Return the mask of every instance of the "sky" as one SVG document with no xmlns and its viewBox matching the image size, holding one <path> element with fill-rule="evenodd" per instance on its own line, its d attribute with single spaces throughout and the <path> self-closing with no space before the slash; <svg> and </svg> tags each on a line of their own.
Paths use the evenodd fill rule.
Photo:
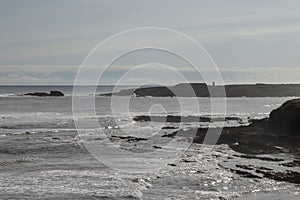
<svg viewBox="0 0 300 200">
<path fill-rule="evenodd" d="M 31 84 L 44 85 L 73 84 L 79 68 L 91 50 L 111 36 L 127 30 L 145 27 L 160 27 L 175 30 L 185 34 L 192 38 L 204 47 L 217 66 L 225 84 L 252 83 L 300 83 L 300 0 L 253 0 L 249 1 L 233 0 L 192 0 L 188 1 L 170 0 L 159 1 L 155 0 L 148 1 L 144 0 L 74 0 L 70 1 L 52 0 L 0 0 L 0 85 L 16 85 Z M 191 82 L 203 82 L 203 77 L 193 71 L 192 66 L 167 52 L 148 50 L 132 52 L 114 61 L 111 66 L 101 78 L 101 84 L 114 84 L 132 68 L 136 70 L 123 80 L 123 84 L 143 84 L 152 83 L 173 84 L 184 81 L 179 78 L 178 73 Z M 113 55 L 120 49 L 135 42 L 135 40 L 126 41 L 102 50 L 97 56 Z M 162 44 L 167 44 L 175 48 L 184 48 L 185 44 L 172 38 L 158 35 Z M 203 65 L 201 70 L 210 76 L 207 80 L 211 82 L 215 79 L 214 75 L 209 75 L 210 69 L 208 65 Z M 90 69 L 89 73 L 93 73 L 94 68 L 103 67 L 104 63 L 98 63 Z M 178 74 L 172 73 L 165 65 L 173 67 Z M 89 76 L 85 75 L 85 83 L 89 85 Z M 147 36 L 140 35 L 136 37 L 142 38 Z M 141 64 L 142 68 L 134 68 Z"/>
</svg>

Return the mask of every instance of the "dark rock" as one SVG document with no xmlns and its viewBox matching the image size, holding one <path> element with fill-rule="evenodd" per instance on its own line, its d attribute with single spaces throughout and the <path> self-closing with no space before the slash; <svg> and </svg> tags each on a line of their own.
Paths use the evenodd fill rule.
<svg viewBox="0 0 300 200">
<path fill-rule="evenodd" d="M 278 181 L 282 181 L 292 183 L 300 184 L 300 173 L 293 171 L 288 170 L 284 172 L 280 172 L 266 171 L 260 170 L 259 172 L 257 169 L 257 172 L 263 174 L 264 177 L 267 178 L 272 179 Z"/>
<path fill-rule="evenodd" d="M 240 170 L 230 169 L 230 171 L 239 175 L 246 178 L 252 178 L 261 179 L 261 177 L 256 175 L 249 172 L 244 171 Z"/>
<path fill-rule="evenodd" d="M 136 178 L 132 179 L 132 182 L 137 183 L 141 182 L 140 181 L 140 179 L 139 178 Z"/>
<path fill-rule="evenodd" d="M 165 127 L 161 128 L 163 129 L 179 129 L 177 127 L 167 126 Z"/>
<path fill-rule="evenodd" d="M 149 116 L 137 116 L 133 118 L 134 121 L 145 122 L 151 121 L 151 117 Z"/>
<path fill-rule="evenodd" d="M 272 169 L 265 167 L 259 167 L 256 169 L 261 170 L 272 171 Z"/>
<path fill-rule="evenodd" d="M 234 120 L 236 121 L 240 121 L 241 119 L 237 117 L 223 117 L 225 118 L 220 117 L 216 118 L 212 118 L 204 116 L 176 116 L 172 115 L 162 116 L 151 116 L 144 115 L 140 116 L 137 116 L 133 118 L 134 121 L 141 122 L 151 122 L 149 121 L 156 122 L 167 122 L 171 123 L 190 122 L 213 122 L 230 121 Z"/>
<path fill-rule="evenodd" d="M 179 162 L 187 163 L 196 162 L 196 161 L 184 159 L 183 159 Z"/>
<path fill-rule="evenodd" d="M 130 143 L 131 142 L 145 141 L 148 139 L 144 138 L 139 138 L 131 136 L 111 136 L 111 138 L 121 139 L 124 140 L 128 140 L 126 141 Z"/>
<path fill-rule="evenodd" d="M 218 141 L 212 141 L 211 144 L 228 144 L 233 150 L 242 153 L 252 155 L 269 154 L 280 153 L 284 153 L 288 152 L 294 155 L 300 155 L 299 142 L 300 144 L 300 137 L 291 136 L 287 135 L 282 135 L 275 133 L 270 128 L 269 119 L 262 119 L 260 120 L 252 120 L 250 125 L 246 126 L 232 127 L 225 127 L 221 130 L 215 129 L 213 128 L 209 130 L 211 131 L 210 135 L 213 136 L 212 134 L 217 134 L 221 132 L 223 133 L 220 135 L 216 135 L 215 138 L 218 138 Z M 186 131 L 181 135 L 188 135 L 189 132 L 193 132 L 197 131 L 196 137 L 194 139 L 193 143 L 203 143 L 207 133 L 208 129 L 206 128 L 198 128 L 197 130 L 191 129 Z M 206 144 L 210 144 L 210 143 L 205 140 Z"/>
<path fill-rule="evenodd" d="M 242 165 L 236 165 L 236 167 L 243 169 L 241 170 L 229 168 L 230 171 L 239 175 L 246 178 L 262 178 L 262 177 L 278 181 L 281 181 L 286 182 L 299 184 L 300 182 L 300 173 L 298 172 L 293 171 L 289 170 L 283 171 L 275 171 L 269 168 L 252 166 Z"/>
<path fill-rule="evenodd" d="M 177 131 L 169 134 L 162 135 L 161 137 L 174 138 L 177 134 L 178 132 Z"/>
<path fill-rule="evenodd" d="M 283 134 L 293 136 L 300 136 L 300 99 L 295 99 L 285 102 L 283 105 L 276 109 L 271 112 L 269 122 L 269 128 L 273 131 L 279 134 Z"/>
<path fill-rule="evenodd" d="M 249 141 L 246 141 L 242 139 L 238 139 L 239 141 L 239 145 L 229 144 L 230 148 L 234 150 L 235 151 L 246 154 L 264 154 L 281 153 L 281 150 L 276 148 L 274 144 L 270 143 L 270 144 L 266 142 L 268 140 L 254 141 L 253 142 L 254 138 L 249 137 Z M 263 139 L 263 137 L 255 137 L 258 139 Z"/>
<path fill-rule="evenodd" d="M 153 148 L 158 149 L 162 149 L 162 147 L 157 146 L 153 146 Z"/>
<path fill-rule="evenodd" d="M 236 167 L 247 170 L 253 170 L 254 169 L 253 166 L 249 165 L 250 166 L 237 164 Z"/>
<path fill-rule="evenodd" d="M 23 95 L 25 96 L 29 96 L 44 97 L 61 97 L 65 95 L 61 92 L 59 91 L 50 91 L 50 93 L 43 92 L 27 93 Z"/>
<path fill-rule="evenodd" d="M 62 92 L 58 91 L 50 91 L 50 96 L 54 96 L 59 97 L 60 96 L 64 96 L 64 94 Z"/>
<path fill-rule="evenodd" d="M 256 159 L 264 161 L 281 162 L 285 160 L 276 158 L 265 157 L 261 157 L 250 155 L 242 155 L 239 157 L 243 158 L 252 159 Z"/>
<path fill-rule="evenodd" d="M 23 95 L 26 96 L 33 96 L 42 97 L 46 97 L 50 95 L 48 93 L 40 92 L 36 92 L 34 93 L 27 93 Z"/>
</svg>

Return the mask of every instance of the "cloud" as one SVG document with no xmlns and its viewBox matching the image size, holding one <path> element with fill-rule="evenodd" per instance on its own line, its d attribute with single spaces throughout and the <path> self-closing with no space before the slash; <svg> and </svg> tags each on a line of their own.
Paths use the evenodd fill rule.
<svg viewBox="0 0 300 200">
<path fill-rule="evenodd" d="M 239 66 L 220 68 L 226 82 L 276 82 L 292 82 L 297 81 L 296 74 L 300 72 L 297 67 L 293 68 L 283 66 L 297 66 L 299 62 L 300 22 L 299 1 L 272 1 L 272 6 L 269 1 L 254 0 L 250 2 L 234 1 L 200 1 L 196 0 L 189 3 L 182 1 L 136 1 L 131 4 L 121 1 L 83 1 L 75 0 L 72 4 L 53 1 L 45 1 L 32 4 L 8 1 L 0 7 L 0 23 L 1 27 L 0 40 L 0 84 L 40 83 L 51 84 L 72 84 L 79 65 L 90 50 L 110 36 L 122 31 L 134 28 L 149 26 L 165 27 L 177 30 L 191 36 L 205 45 L 217 63 L 221 66 Z M 147 58 L 139 55 L 124 63 L 119 63 L 110 69 L 106 78 L 113 80 L 137 63 L 143 63 Z M 178 39 L 159 34 L 154 36 L 158 39 L 159 43 L 169 47 L 179 47 L 184 49 L 186 44 Z M 134 41 L 125 39 L 104 49 L 101 55 L 110 55 L 121 49 L 129 46 Z M 192 77 L 193 69 L 178 63 L 176 70 Z M 147 73 L 152 70 L 158 73 L 165 69 L 152 67 L 154 68 L 144 69 Z M 144 35 L 136 35 L 135 40 L 145 41 Z M 95 71 L 97 66 L 90 66 L 90 72 Z M 202 70 L 207 71 L 212 69 L 203 66 Z M 249 64 L 257 68 L 248 68 Z M 140 77 L 140 81 L 149 79 Z M 263 66 L 274 66 L 269 68 Z"/>
<path fill-rule="evenodd" d="M 137 84 L 161 82 L 165 84 L 172 84 L 184 81 L 180 75 L 182 75 L 187 78 L 189 82 L 202 82 L 201 73 L 205 73 L 209 78 L 207 81 L 211 82 L 217 79 L 216 74 L 214 69 L 210 67 L 202 67 L 200 71 L 200 76 L 192 67 L 175 67 L 172 69 L 156 64 L 148 64 L 144 67 L 140 68 L 135 68 L 132 66 L 112 66 L 104 75 L 101 80 L 101 84 L 115 84 L 125 73 L 129 71 L 128 75 L 120 82 L 123 84 Z M 70 66 L 61 66 L 19 65 L 15 65 L 13 66 L 1 66 L 0 79 L 0 84 L 41 84 L 52 85 L 63 84 L 72 85 L 79 67 L 78 65 Z M 219 68 L 223 79 L 226 84 L 237 83 L 299 83 L 300 67 L 227 67 L 225 68 Z M 82 83 L 89 84 L 91 79 L 98 78 L 96 73 L 99 66 L 90 66 L 87 71 L 87 73 L 82 76 Z"/>
<path fill-rule="evenodd" d="M 68 84 L 68 82 L 65 83 L 64 80 L 63 80 L 59 78 L 41 78 L 23 75 L 17 74 L 11 74 L 7 76 L 1 76 L 0 79 L 0 84 L 3 85 L 36 85 L 43 84 L 49 85 L 64 84 Z"/>
<path fill-rule="evenodd" d="M 77 66 L 47 66 L 25 65 L 12 65 L 10 66 L 1 66 L 0 77 L 0 84 L 20 84 L 18 85 L 27 84 L 72 84 L 73 81 L 78 68 Z"/>
</svg>

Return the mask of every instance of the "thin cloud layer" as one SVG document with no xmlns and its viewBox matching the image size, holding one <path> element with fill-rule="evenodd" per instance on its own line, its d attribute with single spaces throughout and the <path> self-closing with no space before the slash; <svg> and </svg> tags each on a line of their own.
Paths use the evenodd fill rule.
<svg viewBox="0 0 300 200">
<path fill-rule="evenodd" d="M 148 64 L 147 67 L 137 68 L 134 66 L 110 66 L 98 84 L 116 84 L 126 72 L 130 75 L 125 76 L 119 84 L 133 84 L 153 83 L 174 84 L 186 81 L 177 74 L 179 74 L 191 82 L 203 82 L 201 75 L 196 72 L 192 67 L 171 67 L 165 68 L 162 66 Z M 56 84 L 73 85 L 79 66 L 41 66 L 37 65 L 29 66 L 16 65 L 14 66 L 2 66 L 2 69 L 0 73 L 0 84 L 3 85 L 10 84 L 14 85 L 27 84 L 38 84 L 47 85 Z M 267 67 L 263 68 L 259 67 L 232 67 L 220 70 L 225 84 L 244 83 L 298 83 L 300 71 L 300 67 Z M 211 74 L 207 84 L 211 84 L 214 79 L 215 73 L 213 69 L 209 67 L 201 67 L 200 72 Z M 85 85 L 89 85 L 89 74 L 95 74 L 97 66 L 90 66 L 88 72 L 84 80 Z M 287 82 L 286 77 L 290 77 Z"/>
<path fill-rule="evenodd" d="M 139 27 L 147 27 L 151 26 L 168 28 L 180 31 L 194 38 L 206 48 L 220 69 L 225 82 L 229 83 L 252 82 L 299 82 L 295 76 L 299 72 L 300 32 L 300 2 L 296 0 L 279 1 L 255 0 L 250 2 L 232 1 L 200 1 L 196 0 L 188 2 L 180 1 L 134 1 L 130 3 L 123 1 L 85 1 L 75 0 L 71 3 L 58 1 L 28 1 L 24 2 L 14 1 L 4 1 L 0 8 L 0 84 L 72 84 L 78 67 L 92 48 L 109 37 L 122 31 Z M 107 75 L 106 82 L 111 83 L 131 65 L 152 62 L 146 57 L 128 59 L 125 63 L 117 63 L 114 72 Z M 104 54 L 113 54 L 118 48 L 125 48 L 129 41 L 123 41 L 117 45 L 104 50 Z M 184 43 L 161 36 L 161 42 L 184 48 Z M 188 67 L 181 63 L 172 63 L 178 70 L 187 74 L 192 73 Z M 140 77 L 135 81 L 148 80 L 152 77 Z M 201 81 L 190 75 L 191 81 Z M 169 78 L 167 80 L 172 83 L 177 81 Z M 138 38 L 144 38 L 140 34 Z"/>
</svg>

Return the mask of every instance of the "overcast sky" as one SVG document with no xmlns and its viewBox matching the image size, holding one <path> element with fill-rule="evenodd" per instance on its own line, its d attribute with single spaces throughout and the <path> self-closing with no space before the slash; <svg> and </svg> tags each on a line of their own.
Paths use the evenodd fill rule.
<svg viewBox="0 0 300 200">
<path fill-rule="evenodd" d="M 98 44 L 113 35 L 126 30 L 141 27 L 162 27 L 177 30 L 192 37 L 207 50 L 219 68 L 225 83 L 254 83 L 258 82 L 273 83 L 300 83 L 300 0 L 253 0 L 249 1 L 233 0 L 182 1 L 170 0 L 159 1 L 133 0 L 128 1 L 124 0 L 115 1 L 111 0 L 74 0 L 70 1 L 54 0 L 1 0 L 0 13 L 0 84 L 72 84 L 78 68 L 91 50 Z M 156 62 L 172 61 L 166 63 L 176 65 L 179 72 L 186 76 L 189 81 L 202 81 L 200 77 L 195 75 L 185 63 L 162 53 L 150 50 L 142 52 L 137 52 L 112 64 L 116 67 L 103 78 L 103 84 L 112 84 L 131 66 Z M 162 78 L 167 85 L 182 81 L 156 66 L 147 65 L 137 75 L 131 76 L 124 83 L 135 84 L 143 82 L 155 82 Z M 175 46 L 185 45 L 164 37 L 164 42 L 168 42 Z M 103 53 L 113 53 L 115 47 Z M 157 76 L 158 72 L 163 77 Z"/>
</svg>

